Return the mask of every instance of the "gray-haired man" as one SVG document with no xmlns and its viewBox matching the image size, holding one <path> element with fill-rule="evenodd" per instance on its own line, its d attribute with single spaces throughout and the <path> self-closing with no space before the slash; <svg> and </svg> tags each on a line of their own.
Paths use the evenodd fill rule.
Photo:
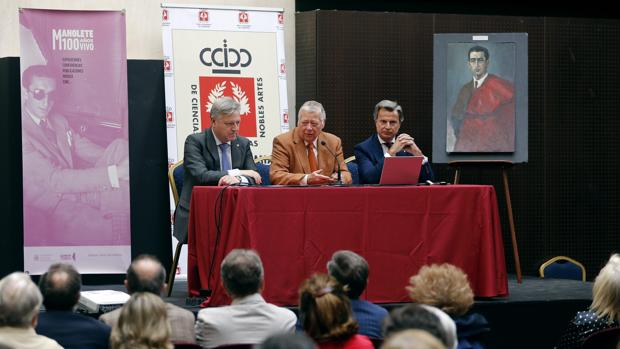
<svg viewBox="0 0 620 349">
<path fill-rule="evenodd" d="M 211 109 L 211 127 L 199 133 L 189 135 L 186 139 L 184 147 L 184 182 L 178 207 L 175 214 L 174 235 L 180 242 L 187 243 L 187 234 L 191 193 L 194 185 L 227 185 L 234 184 L 244 181 L 260 184 L 261 178 L 254 162 L 249 140 L 238 135 L 240 123 L 240 104 L 230 97 L 222 97 L 214 102 Z"/>
</svg>

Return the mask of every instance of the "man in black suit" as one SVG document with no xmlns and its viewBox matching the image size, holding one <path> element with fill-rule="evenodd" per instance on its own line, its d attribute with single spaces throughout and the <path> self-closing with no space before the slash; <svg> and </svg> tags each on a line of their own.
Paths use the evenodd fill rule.
<svg viewBox="0 0 620 349">
<path fill-rule="evenodd" d="M 175 213 L 174 235 L 177 240 L 183 243 L 187 242 L 187 234 L 191 193 L 194 185 L 229 185 L 241 183 L 260 184 L 261 178 L 253 159 L 249 140 L 238 135 L 240 123 L 240 104 L 230 97 L 222 97 L 214 102 L 210 110 L 211 120 L 211 127 L 199 133 L 189 135 L 186 139 L 184 147 L 184 177 L 183 186 L 178 206 Z"/>
<path fill-rule="evenodd" d="M 52 265 L 46 273 L 42 275 L 39 281 L 39 288 L 43 296 L 43 304 L 46 308 L 46 312 L 41 313 L 35 330 L 39 334 L 53 339 L 66 349 L 73 348 L 108 348 L 111 329 L 110 327 L 92 318 L 72 312 L 80 299 L 81 276 L 72 265 L 58 263 Z"/>
</svg>

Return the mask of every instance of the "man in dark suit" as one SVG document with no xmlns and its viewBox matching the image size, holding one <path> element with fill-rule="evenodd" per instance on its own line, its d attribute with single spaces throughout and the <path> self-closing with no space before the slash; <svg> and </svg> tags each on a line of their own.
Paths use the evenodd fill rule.
<svg viewBox="0 0 620 349">
<path fill-rule="evenodd" d="M 47 311 L 40 314 L 38 323 L 35 329 L 37 333 L 53 339 L 66 349 L 73 348 L 108 348 L 111 329 L 110 327 L 92 318 L 72 312 L 80 299 L 81 276 L 72 265 L 59 263 L 52 265 L 42 276 L 39 281 L 39 288 L 43 296 L 43 303 Z"/>
<path fill-rule="evenodd" d="M 375 106 L 373 115 L 377 133 L 354 147 L 354 152 L 359 171 L 360 184 L 375 184 L 379 183 L 385 157 L 394 156 L 424 156 L 421 150 L 416 144 L 413 137 L 405 133 L 397 134 L 404 119 L 402 108 L 398 103 L 388 100 L 383 100 Z M 433 174 L 428 159 L 424 157 L 423 164 L 420 173 L 419 182 L 425 182 L 433 179 Z"/>
<path fill-rule="evenodd" d="M 174 235 L 179 242 L 187 242 L 187 234 L 191 193 L 194 185 L 230 185 L 244 182 L 250 184 L 261 184 L 261 178 L 253 159 L 249 140 L 238 135 L 240 123 L 240 104 L 230 97 L 222 97 L 214 102 L 210 110 L 211 120 L 211 127 L 199 133 L 189 135 L 186 139 L 184 147 L 184 176 L 183 187 L 175 214 Z"/>
</svg>

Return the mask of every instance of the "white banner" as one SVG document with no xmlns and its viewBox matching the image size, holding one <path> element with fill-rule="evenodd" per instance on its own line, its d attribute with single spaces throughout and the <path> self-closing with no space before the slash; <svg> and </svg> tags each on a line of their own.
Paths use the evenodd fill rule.
<svg viewBox="0 0 620 349">
<path fill-rule="evenodd" d="M 272 140 L 276 135 L 289 130 L 289 125 L 284 46 L 284 17 L 282 9 L 264 8 L 242 8 L 215 6 L 194 7 L 186 5 L 162 4 L 162 23 L 168 152 L 168 161 L 170 165 L 182 159 L 184 142 L 188 134 L 200 132 L 210 126 L 210 107 L 212 102 L 222 96 L 232 97 L 241 104 L 241 122 L 239 134 L 249 139 L 254 157 L 271 155 Z M 176 274 L 186 274 L 186 250 L 185 248 Z"/>
</svg>

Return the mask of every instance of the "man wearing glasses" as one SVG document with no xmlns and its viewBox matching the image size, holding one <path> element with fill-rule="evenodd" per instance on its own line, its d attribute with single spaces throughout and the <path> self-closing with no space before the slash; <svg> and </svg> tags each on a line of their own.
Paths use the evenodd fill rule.
<svg viewBox="0 0 620 349">
<path fill-rule="evenodd" d="M 127 140 L 117 139 L 104 149 L 73 130 L 64 116 L 60 115 L 55 108 L 57 87 L 56 76 L 47 66 L 35 65 L 27 68 L 22 75 L 23 98 L 22 115 L 22 127 L 24 218 L 25 242 L 29 245 L 92 245 L 129 243 L 128 223 L 129 205 L 128 180 L 129 176 Z"/>
<path fill-rule="evenodd" d="M 223 97 L 213 102 L 210 112 L 211 127 L 199 133 L 189 135 L 186 139 L 184 147 L 184 178 L 182 191 L 179 200 L 179 204 L 175 212 L 174 236 L 181 242 L 187 242 L 187 234 L 191 193 L 194 185 L 230 185 L 242 183 L 253 184 L 261 184 L 261 178 L 254 162 L 249 140 L 238 135 L 241 118 L 240 113 L 240 103 L 229 97 Z"/>
<path fill-rule="evenodd" d="M 469 49 L 467 64 L 474 78 L 461 88 L 456 102 L 452 110 L 451 123 L 456 140 L 453 151 L 458 152 L 513 152 L 515 148 L 515 103 L 514 88 L 511 82 L 489 73 L 490 57 L 488 49 L 481 46 L 475 46 Z"/>
</svg>

